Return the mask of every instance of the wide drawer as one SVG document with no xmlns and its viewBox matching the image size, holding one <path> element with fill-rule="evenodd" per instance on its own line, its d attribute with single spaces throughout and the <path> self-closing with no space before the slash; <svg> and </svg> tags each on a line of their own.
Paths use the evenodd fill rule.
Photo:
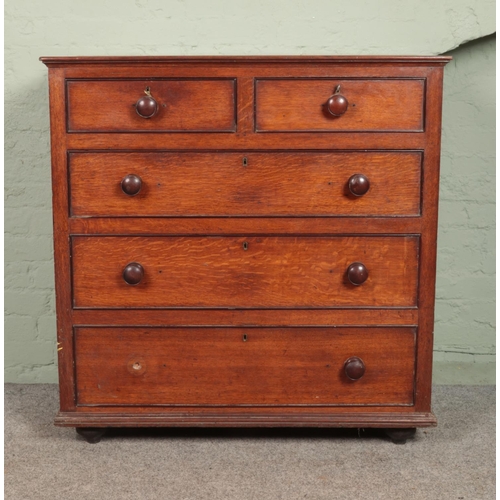
<svg viewBox="0 0 500 500">
<path fill-rule="evenodd" d="M 174 131 L 234 132 L 236 126 L 235 79 L 186 79 L 170 80 L 166 79 L 138 80 L 71 80 L 67 82 L 68 118 L 68 132 L 158 132 Z M 156 101 L 157 112 L 151 118 L 144 118 L 138 114 L 137 104 L 140 98 L 151 97 Z M 152 95 L 146 97 L 146 89 Z M 148 108 L 143 113 L 151 112 Z"/>
<path fill-rule="evenodd" d="M 240 328 L 92 328 L 80 327 L 75 329 L 77 404 L 83 405 L 286 405 L 411 405 L 413 401 L 415 354 L 415 328 L 291 328 L 287 329 L 259 328 L 246 329 Z M 353 372 L 345 369 L 348 358 L 356 366 Z M 355 381 L 348 377 L 361 376 Z M 360 362 L 365 371 L 359 370 Z"/>
<path fill-rule="evenodd" d="M 424 101 L 425 79 L 297 79 L 260 79 L 256 81 L 256 131 L 298 131 L 327 132 L 344 131 L 371 132 L 376 131 L 415 132 L 424 131 Z M 339 93 L 344 99 L 345 108 L 337 110 L 333 106 L 333 111 L 344 114 L 334 117 L 328 109 L 328 102 L 340 85 Z"/>
<path fill-rule="evenodd" d="M 76 308 L 164 307 L 219 308 L 315 308 L 345 306 L 416 306 L 418 254 L 419 236 L 396 236 L 378 237 L 356 236 L 306 237 L 301 236 L 279 237 L 272 236 L 256 237 L 120 237 L 74 236 L 72 240 L 73 284 L 73 301 Z M 368 275 L 363 284 L 355 285 L 350 281 L 360 281 Z M 354 263 L 354 271 L 347 272 Z"/>
<path fill-rule="evenodd" d="M 74 153 L 70 155 L 70 175 L 71 215 L 76 216 L 224 216 L 228 215 L 243 216 L 332 216 L 339 215 L 362 216 L 366 215 L 391 216 L 418 215 L 420 210 L 421 153 L 411 152 L 273 153 Z M 352 184 L 359 178 L 369 183 L 368 192 L 360 195 Z M 134 183 L 131 192 L 127 190 L 127 183 Z"/>
</svg>

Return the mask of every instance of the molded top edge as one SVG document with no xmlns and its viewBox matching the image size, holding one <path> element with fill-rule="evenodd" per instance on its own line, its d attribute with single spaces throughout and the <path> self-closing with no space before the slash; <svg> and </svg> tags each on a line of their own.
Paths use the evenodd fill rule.
<svg viewBox="0 0 500 500">
<path fill-rule="evenodd" d="M 205 56 L 72 56 L 40 57 L 40 61 L 48 66 L 52 65 L 97 64 L 115 64 L 119 65 L 130 64 L 192 63 L 309 63 L 376 63 L 380 64 L 387 63 L 393 63 L 439 65 L 447 64 L 452 58 L 451 56 L 401 56 L 397 55 L 375 56 L 310 56 L 306 55 L 300 56 L 295 55 L 291 56 L 213 56 L 207 55 Z"/>
</svg>

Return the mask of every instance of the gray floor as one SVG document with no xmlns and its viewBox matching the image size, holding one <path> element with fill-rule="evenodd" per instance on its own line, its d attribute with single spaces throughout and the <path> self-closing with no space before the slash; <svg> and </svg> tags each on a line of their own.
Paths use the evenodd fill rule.
<svg viewBox="0 0 500 500">
<path fill-rule="evenodd" d="M 413 500 L 495 499 L 495 387 L 436 386 L 434 394 L 434 410 L 439 420 L 438 428 L 418 431 L 415 439 L 404 445 L 394 445 L 372 430 L 358 437 L 357 430 L 152 430 L 115 430 L 98 444 L 88 445 L 70 429 L 53 427 L 52 420 L 57 408 L 57 385 L 17 385 L 7 384 L 5 390 L 5 498 L 9 500 L 43 499 L 168 500 L 226 499 L 285 500 L 303 499 L 320 500 L 396 499 Z"/>
</svg>

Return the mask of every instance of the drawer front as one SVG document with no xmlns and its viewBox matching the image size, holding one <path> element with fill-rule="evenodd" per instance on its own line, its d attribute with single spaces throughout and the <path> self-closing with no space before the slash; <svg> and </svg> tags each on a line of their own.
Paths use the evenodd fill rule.
<svg viewBox="0 0 500 500">
<path fill-rule="evenodd" d="M 256 82 L 256 131 L 314 131 L 318 132 L 353 131 L 361 132 L 384 131 L 424 131 L 424 98 L 425 80 L 420 79 L 263 79 Z M 335 105 L 329 107 L 335 112 L 344 114 L 334 117 L 328 109 L 328 102 L 340 84 L 339 94 L 345 99 L 346 108 L 335 109 Z"/>
<path fill-rule="evenodd" d="M 417 293 L 417 269 L 419 238 L 415 236 L 369 237 L 357 236 L 331 237 L 113 237 L 77 236 L 72 239 L 73 279 L 73 298 L 75 307 L 90 308 L 150 307 L 235 308 L 305 308 L 347 306 L 415 306 Z M 350 281 L 361 282 L 367 277 L 363 284 L 355 285 Z"/>
<path fill-rule="evenodd" d="M 76 216 L 246 216 L 329 216 L 340 215 L 363 216 L 369 215 L 386 216 L 418 215 L 420 211 L 421 154 L 416 152 L 284 153 L 75 153 L 70 156 L 71 215 Z M 368 192 L 357 191 L 353 183 L 361 177 L 368 185 Z"/>
<path fill-rule="evenodd" d="M 68 132 L 154 132 L 177 131 L 234 132 L 236 127 L 235 114 L 235 79 L 205 79 L 189 80 L 132 80 L 68 81 L 67 86 L 68 112 Z M 157 110 L 153 117 L 143 118 L 138 113 L 138 102 L 142 99 L 150 97 L 145 94 L 146 87 L 156 103 L 149 102 L 149 107 L 144 106 L 144 101 L 140 101 L 144 107 L 143 114 L 151 112 L 153 106 Z"/>
<path fill-rule="evenodd" d="M 78 405 L 271 405 L 411 405 L 413 400 L 415 353 L 415 330 L 411 328 L 319 328 L 311 329 L 233 328 L 223 329 L 201 328 L 82 328 L 75 328 L 77 399 Z M 353 380 L 347 376 L 345 365 L 348 358 L 360 358 L 364 371 L 360 379 Z M 347 370 L 350 376 L 358 376 L 363 372 Z"/>
</svg>

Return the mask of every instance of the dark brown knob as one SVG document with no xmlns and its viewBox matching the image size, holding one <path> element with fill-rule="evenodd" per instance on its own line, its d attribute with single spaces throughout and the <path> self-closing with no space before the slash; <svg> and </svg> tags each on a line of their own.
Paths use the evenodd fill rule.
<svg viewBox="0 0 500 500">
<path fill-rule="evenodd" d="M 362 174 L 356 174 L 351 176 L 348 182 L 348 187 L 350 192 L 355 196 L 362 196 L 367 193 L 370 187 L 370 182 L 368 178 Z"/>
<path fill-rule="evenodd" d="M 136 262 L 132 262 L 125 267 L 123 271 L 123 278 L 126 283 L 130 285 L 135 285 L 139 284 L 142 280 L 144 276 L 144 269 L 141 264 Z"/>
<path fill-rule="evenodd" d="M 137 195 L 140 191 L 142 187 L 142 179 L 138 176 L 133 174 L 129 174 L 123 178 L 121 182 L 121 186 L 122 190 L 126 195 L 133 196 Z"/>
<path fill-rule="evenodd" d="M 327 102 L 327 109 L 330 114 L 336 117 L 342 116 L 347 110 L 348 106 L 348 100 L 342 95 L 338 94 L 332 96 Z"/>
<path fill-rule="evenodd" d="M 364 376 L 365 370 L 365 365 L 362 359 L 354 356 L 349 358 L 345 361 L 344 368 L 346 376 L 351 380 L 358 380 Z"/>
<path fill-rule="evenodd" d="M 151 118 L 157 113 L 158 109 L 158 105 L 155 99 L 151 95 L 147 95 L 142 97 L 137 101 L 136 106 L 136 110 L 139 116 L 143 118 Z"/>
<path fill-rule="evenodd" d="M 340 95 L 341 86 L 337 85 L 334 93 L 328 100 L 326 104 L 326 108 L 331 115 L 337 117 L 341 116 L 347 111 L 348 107 L 348 102 L 346 98 L 341 94 Z"/>
<path fill-rule="evenodd" d="M 354 285 L 361 285 L 367 280 L 368 276 L 368 271 L 366 267 L 360 262 L 355 262 L 350 265 L 347 270 L 347 276 L 350 282 Z"/>
</svg>

